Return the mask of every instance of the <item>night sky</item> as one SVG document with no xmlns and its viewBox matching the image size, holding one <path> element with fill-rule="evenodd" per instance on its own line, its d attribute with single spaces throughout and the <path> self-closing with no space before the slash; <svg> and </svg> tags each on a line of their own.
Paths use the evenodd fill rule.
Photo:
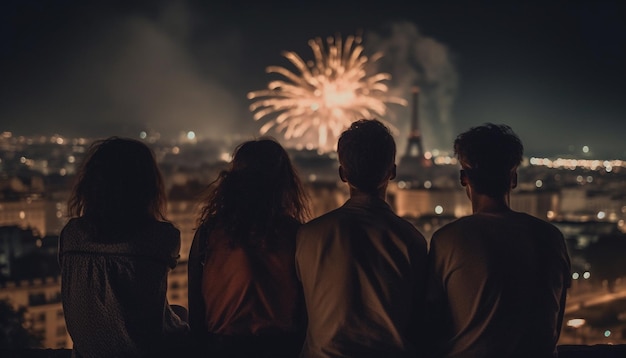
<svg viewBox="0 0 626 358">
<path fill-rule="evenodd" d="M 307 41 L 315 37 L 362 34 L 367 54 L 383 51 L 379 69 L 392 74 L 392 93 L 407 96 L 409 86 L 416 83 L 424 84 L 423 102 L 428 104 L 420 118 L 426 148 L 448 150 L 456 133 L 485 122 L 508 123 L 524 141 L 527 155 L 579 155 L 585 144 L 592 149 L 588 156 L 599 159 L 626 159 L 626 6 L 624 1 L 430 1 L 401 2 L 394 0 L 365 2 L 313 1 L 299 0 L 249 3 L 242 1 L 133 1 L 24 0 L 4 0 L 0 9 L 0 130 L 9 130 L 18 135 L 45 134 L 79 135 L 101 137 L 111 135 L 136 136 L 141 130 L 158 131 L 165 137 L 176 137 L 192 129 L 200 138 L 253 137 L 263 123 L 253 121 L 246 93 L 264 88 L 271 77 L 264 69 L 272 64 L 291 68 L 281 51 L 294 51 L 307 60 L 313 57 Z M 402 131 L 397 140 L 402 147 L 409 125 L 409 108 L 392 107 L 397 127 Z"/>
</svg>

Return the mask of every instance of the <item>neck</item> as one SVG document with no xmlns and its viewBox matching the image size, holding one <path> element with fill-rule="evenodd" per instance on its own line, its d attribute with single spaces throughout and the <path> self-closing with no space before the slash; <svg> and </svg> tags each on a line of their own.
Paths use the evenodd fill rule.
<svg viewBox="0 0 626 358">
<path fill-rule="evenodd" d="M 351 185 L 350 186 L 350 196 L 353 197 L 359 196 L 364 197 L 362 196 L 376 197 L 381 199 L 384 200 L 386 199 L 386 193 L 387 185 L 385 185 L 381 187 L 374 191 L 363 191 L 358 189 Z"/>
<path fill-rule="evenodd" d="M 501 197 L 497 198 L 493 198 L 485 195 L 479 194 L 474 194 L 471 201 L 472 203 L 472 210 L 474 214 L 479 213 L 503 213 L 511 211 L 510 206 L 510 202 L 509 193 L 507 193 Z"/>
</svg>

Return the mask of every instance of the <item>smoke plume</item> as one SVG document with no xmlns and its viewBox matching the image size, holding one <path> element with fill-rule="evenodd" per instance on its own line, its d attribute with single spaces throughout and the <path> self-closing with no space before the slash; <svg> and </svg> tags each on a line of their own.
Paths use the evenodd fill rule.
<svg viewBox="0 0 626 358">
<path fill-rule="evenodd" d="M 369 53 L 381 52 L 383 57 L 377 62 L 379 71 L 392 74 L 390 94 L 411 100 L 411 88 L 416 85 L 420 88 L 419 103 L 419 125 L 425 150 L 439 149 L 446 151 L 451 147 L 454 133 L 451 115 L 458 84 L 458 75 L 449 49 L 443 44 L 431 37 L 423 35 L 413 23 L 405 22 L 388 23 L 379 31 L 366 33 L 365 46 Z M 401 137 L 397 139 L 400 149 L 407 138 L 411 128 L 410 111 L 411 106 L 397 110 L 398 123 L 397 127 L 401 130 Z"/>
<path fill-rule="evenodd" d="M 225 31 L 216 36 L 202 29 L 204 19 L 197 19 L 183 1 L 161 5 L 153 13 L 143 12 L 112 13 L 106 16 L 91 15 L 95 22 L 83 30 L 82 34 L 63 34 L 58 36 L 59 51 L 50 51 L 46 67 L 46 81 L 38 74 L 22 74 L 24 92 L 3 105 L 2 116 L 21 119 L 12 127 L 4 130 L 36 130 L 41 134 L 84 135 L 98 137 L 113 135 L 137 136 L 140 131 L 159 133 L 162 139 L 178 138 L 185 131 L 195 131 L 198 139 L 209 138 L 225 138 L 247 130 L 246 125 L 249 118 L 243 97 L 236 93 L 232 83 L 237 83 L 238 63 L 241 40 L 235 31 Z M 86 18 L 90 18 L 90 14 L 81 14 Z"/>
</svg>

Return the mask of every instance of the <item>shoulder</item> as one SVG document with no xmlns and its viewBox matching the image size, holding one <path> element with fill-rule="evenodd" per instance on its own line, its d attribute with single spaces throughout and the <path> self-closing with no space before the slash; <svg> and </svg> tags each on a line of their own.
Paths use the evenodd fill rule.
<svg viewBox="0 0 626 358">
<path fill-rule="evenodd" d="M 161 232 L 163 232 L 164 235 L 173 237 L 180 236 L 180 230 L 173 225 L 172 223 L 168 222 L 159 221 L 156 225 Z"/>
<path fill-rule="evenodd" d="M 342 220 L 345 216 L 342 209 L 338 208 L 314 218 L 307 222 L 303 224 L 299 227 L 299 232 L 305 232 L 314 231 L 328 226 L 336 223 Z"/>
<path fill-rule="evenodd" d="M 364 218 L 361 212 L 356 211 L 352 208 L 343 205 L 308 221 L 300 226 L 298 232 L 299 235 L 305 234 L 312 234 L 316 236 L 325 233 L 341 231 L 345 228 L 348 228 L 361 225 Z"/>
<path fill-rule="evenodd" d="M 85 219 L 81 217 L 76 217 L 68 220 L 62 229 L 59 236 L 59 241 L 69 242 L 73 242 L 82 241 L 94 232 L 90 228 L 90 223 Z"/>
<path fill-rule="evenodd" d="M 444 225 L 435 231 L 433 234 L 432 240 L 450 240 L 459 236 L 465 233 L 474 228 L 481 226 L 480 222 L 472 215 L 463 217 L 457 219 Z"/>
<path fill-rule="evenodd" d="M 302 249 L 306 247 L 322 245 L 321 243 L 334 240 L 338 237 L 338 233 L 342 232 L 344 227 L 349 227 L 350 225 L 349 219 L 345 214 L 341 208 L 338 208 L 315 218 L 299 226 L 299 227 L 296 233 L 296 245 L 298 249 Z"/>
<path fill-rule="evenodd" d="M 526 226 L 530 228 L 538 234 L 540 234 L 543 236 L 548 236 L 552 237 L 556 239 L 563 239 L 563 235 L 561 231 L 556 226 L 549 222 L 528 214 L 526 213 L 517 212 L 516 216 L 521 223 Z"/>
<path fill-rule="evenodd" d="M 180 230 L 176 228 L 171 222 L 156 221 L 153 227 L 153 233 L 154 237 L 158 240 L 169 250 L 176 250 L 180 245 L 181 241 L 180 234 Z"/>
<path fill-rule="evenodd" d="M 79 245 L 78 242 L 83 235 L 85 235 L 81 233 L 85 230 L 81 230 L 78 218 L 71 218 L 63 227 L 60 233 L 59 238 L 59 254 L 61 254 L 68 250 L 72 250 L 75 246 Z"/>
<path fill-rule="evenodd" d="M 430 251 L 438 251 L 459 248 L 468 245 L 472 246 L 472 238 L 477 236 L 477 233 L 481 231 L 485 227 L 485 223 L 481 222 L 481 220 L 472 215 L 459 218 L 442 226 L 433 233 L 430 242 Z"/>
<path fill-rule="evenodd" d="M 74 218 L 70 218 L 64 226 L 63 229 L 66 230 L 64 229 L 75 227 L 81 218 L 77 217 L 72 217 Z"/>
<path fill-rule="evenodd" d="M 406 243 L 411 246 L 415 246 L 426 249 L 427 245 L 427 241 L 424 235 L 413 223 L 406 219 L 399 216 L 394 213 L 392 213 L 390 221 L 385 223 L 387 227 L 387 231 L 392 232 L 396 236 Z"/>
<path fill-rule="evenodd" d="M 75 217 L 70 219 L 69 219 L 65 225 L 63 227 L 61 231 L 62 234 L 66 234 L 73 233 L 79 231 L 84 231 L 85 228 L 87 223 L 86 222 L 84 218 L 79 217 Z"/>
<path fill-rule="evenodd" d="M 397 226 L 402 228 L 414 234 L 415 235 L 423 238 L 424 237 L 422 233 L 419 229 L 418 230 L 415 224 L 414 224 L 410 221 L 402 217 L 398 216 L 394 213 L 393 215 L 395 220 L 394 226 Z"/>
</svg>

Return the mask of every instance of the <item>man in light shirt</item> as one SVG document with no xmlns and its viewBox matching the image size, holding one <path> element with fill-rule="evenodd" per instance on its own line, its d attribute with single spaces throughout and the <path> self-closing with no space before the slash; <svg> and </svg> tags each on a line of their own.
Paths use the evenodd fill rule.
<svg viewBox="0 0 626 358">
<path fill-rule="evenodd" d="M 396 149 L 395 142 L 388 129 L 378 120 L 359 120 L 343 133 L 338 142 L 339 173 L 341 180 L 349 185 L 350 197 L 344 205 L 303 225 L 297 234 L 296 268 L 303 287 L 308 319 L 306 339 L 300 356 L 304 358 L 319 357 L 418 357 L 420 332 L 424 327 L 424 311 L 427 247 L 425 238 L 412 224 L 396 215 L 385 200 L 388 182 L 394 178 L 396 173 L 395 157 Z"/>
</svg>

